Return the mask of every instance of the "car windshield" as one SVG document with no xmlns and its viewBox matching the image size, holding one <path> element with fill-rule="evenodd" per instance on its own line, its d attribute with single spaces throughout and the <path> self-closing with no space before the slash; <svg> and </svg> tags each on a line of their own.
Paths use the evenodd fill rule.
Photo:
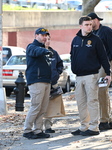
<svg viewBox="0 0 112 150">
<path fill-rule="evenodd" d="M 2 56 L 3 60 L 2 58 L 3 62 L 3 65 L 5 65 L 7 61 L 11 56 L 12 54 L 11 53 L 11 49 L 6 47 L 3 48 Z"/>
<path fill-rule="evenodd" d="M 26 56 L 20 55 L 18 56 L 12 56 L 8 62 L 7 65 L 26 65 Z"/>
</svg>

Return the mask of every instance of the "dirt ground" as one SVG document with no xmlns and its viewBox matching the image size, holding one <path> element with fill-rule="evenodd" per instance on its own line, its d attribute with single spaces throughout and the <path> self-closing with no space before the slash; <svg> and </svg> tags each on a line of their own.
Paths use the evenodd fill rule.
<svg viewBox="0 0 112 150">
<path fill-rule="evenodd" d="M 82 135 L 74 136 L 70 133 L 78 128 L 80 124 L 78 113 L 74 92 L 70 92 L 70 93 L 63 94 L 63 100 L 65 108 L 66 113 L 66 117 L 53 118 L 53 127 L 52 127 L 56 132 L 52 134 L 51 135 L 50 133 L 51 137 L 47 139 L 39 139 L 29 140 L 23 137 L 22 138 L 23 131 L 23 127 L 25 119 L 26 114 L 30 104 L 30 100 L 28 96 L 25 99 L 25 107 L 23 112 L 19 112 L 15 111 L 15 97 L 16 96 L 12 95 L 8 98 L 7 96 L 7 102 L 8 114 L 4 116 L 0 116 L 0 150 L 82 150 L 80 149 L 87 150 L 99 150 L 97 149 L 104 150 L 112 150 L 112 130 L 104 131 L 106 132 L 101 132 L 100 135 L 94 136 L 88 137 L 90 136 L 80 136 Z M 110 98 L 112 95 L 112 90 L 110 87 Z"/>
</svg>

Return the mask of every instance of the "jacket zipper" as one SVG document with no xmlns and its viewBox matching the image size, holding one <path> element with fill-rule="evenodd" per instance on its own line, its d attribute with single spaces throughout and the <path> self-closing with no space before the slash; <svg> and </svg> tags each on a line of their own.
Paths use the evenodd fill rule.
<svg viewBox="0 0 112 150">
<path fill-rule="evenodd" d="M 40 69 L 38 67 L 38 80 L 40 77 Z"/>
<path fill-rule="evenodd" d="M 81 48 L 83 45 L 84 39 L 82 39 Z"/>
</svg>

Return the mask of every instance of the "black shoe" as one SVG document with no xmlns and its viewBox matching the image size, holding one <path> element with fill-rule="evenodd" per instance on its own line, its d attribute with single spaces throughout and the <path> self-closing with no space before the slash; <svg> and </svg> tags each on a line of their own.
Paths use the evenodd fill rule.
<svg viewBox="0 0 112 150">
<path fill-rule="evenodd" d="M 110 129 L 112 129 L 112 122 L 110 122 L 109 125 Z"/>
<path fill-rule="evenodd" d="M 70 133 L 73 135 L 80 135 L 81 131 L 82 130 L 77 129 L 79 130 L 77 130 L 73 132 Z"/>
<path fill-rule="evenodd" d="M 48 129 L 47 130 L 46 128 L 45 133 L 55 133 L 55 130 L 53 130 L 50 128 Z"/>
<path fill-rule="evenodd" d="M 99 125 L 99 130 L 101 131 L 105 130 L 109 130 L 110 128 L 109 123 L 107 122 L 101 122 Z M 111 125 L 112 125 L 112 124 L 111 123 Z"/>
<path fill-rule="evenodd" d="M 23 133 L 23 137 L 25 137 L 29 139 L 37 139 L 37 135 L 34 134 L 34 132 L 30 132 L 28 133 Z"/>
<path fill-rule="evenodd" d="M 83 131 L 82 132 L 81 130 L 80 135 L 86 136 L 99 135 L 101 133 L 98 131 L 94 131 L 87 129 L 89 130 Z"/>
<path fill-rule="evenodd" d="M 50 135 L 43 132 L 39 132 L 41 133 L 36 134 L 37 138 L 49 138 L 50 136 Z"/>
</svg>

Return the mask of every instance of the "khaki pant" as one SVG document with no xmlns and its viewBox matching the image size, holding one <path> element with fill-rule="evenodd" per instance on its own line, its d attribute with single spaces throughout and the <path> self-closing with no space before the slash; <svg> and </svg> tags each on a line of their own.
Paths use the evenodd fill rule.
<svg viewBox="0 0 112 150">
<path fill-rule="evenodd" d="M 49 100 L 49 96 L 51 85 L 48 83 L 36 83 L 34 84 L 33 84 L 29 86 L 29 90 L 31 98 L 31 104 L 28 114 L 27 114 L 24 126 L 24 132 L 27 133 L 32 131 L 32 130 L 36 133 L 38 133 L 42 131 L 43 129 L 43 119 L 44 115 L 46 112 L 48 106 Z M 33 126 L 33 130 L 32 128 Z"/>
<path fill-rule="evenodd" d="M 46 118 L 44 121 L 45 130 L 51 128 L 51 127 L 53 123 L 52 122 L 52 118 Z"/>
<path fill-rule="evenodd" d="M 112 122 L 111 113 L 111 108 L 110 99 L 109 95 L 108 86 L 107 87 L 103 87 L 99 88 L 98 96 L 99 100 L 100 108 L 100 122 Z M 106 75 L 102 66 L 101 69 L 100 68 L 98 78 L 103 77 L 107 76 Z"/>
<path fill-rule="evenodd" d="M 52 118 L 47 118 L 44 120 L 44 124 L 45 130 L 51 128 L 52 124 L 53 126 Z M 54 88 L 58 87 L 58 84 L 56 84 L 51 86 Z"/>
<path fill-rule="evenodd" d="M 79 112 L 80 122 L 81 120 L 81 125 L 79 129 L 82 131 L 84 131 L 88 129 L 92 130 L 93 131 L 99 131 L 99 127 L 98 129 L 99 123 L 99 110 L 98 93 L 98 87 L 97 82 L 98 74 L 93 74 L 95 75 L 91 75 L 76 77 L 76 87 L 75 94 L 77 102 Z"/>
</svg>

